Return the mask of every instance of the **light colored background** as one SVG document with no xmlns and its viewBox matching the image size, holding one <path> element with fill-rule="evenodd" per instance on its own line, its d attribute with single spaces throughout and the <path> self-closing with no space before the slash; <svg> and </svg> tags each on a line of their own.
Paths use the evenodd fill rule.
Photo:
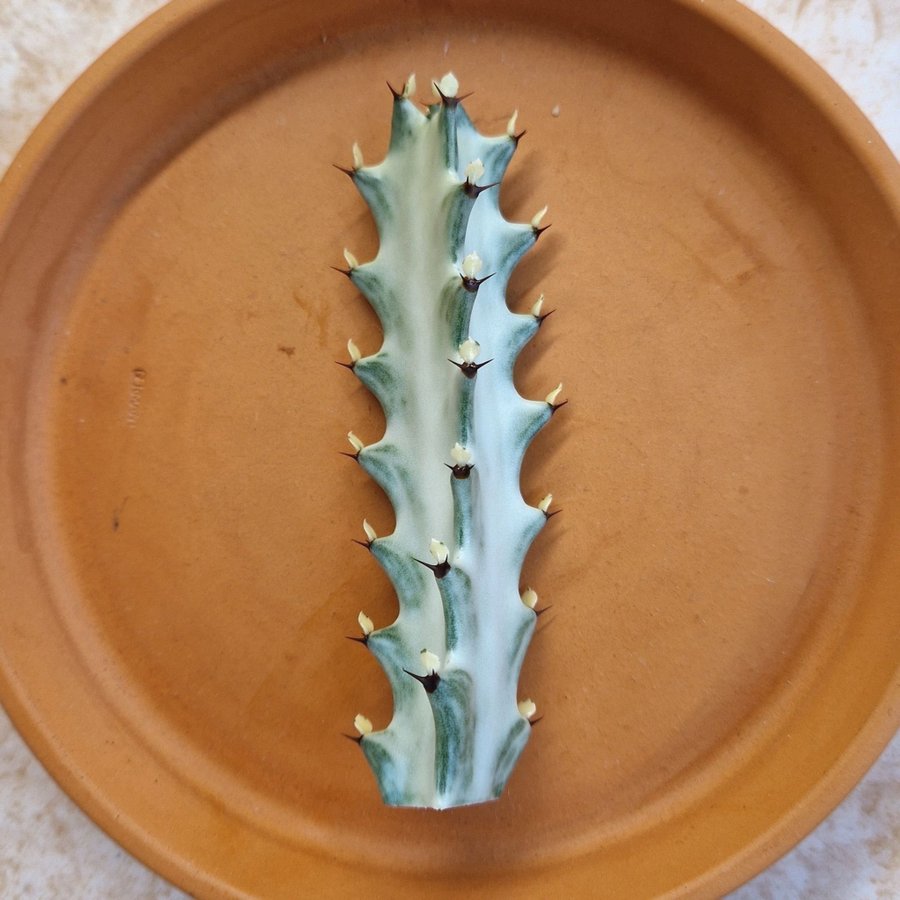
<svg viewBox="0 0 900 900">
<path fill-rule="evenodd" d="M 0 710 L 0 896 L 6 900 L 18 898 L 116 898 L 124 900 L 184 898 L 182 893 L 155 876 L 98 830 L 51 781 Z M 886 900 L 900 897 L 900 739 L 898 735 L 860 785 L 820 827 L 788 855 L 731 896 L 731 900 Z M 80 71 L 129 28 L 163 4 L 163 0 L 0 0 L 0 172 L 4 171 L 34 125 Z M 900 0 L 746 0 L 746 4 L 772 22 L 822 64 L 876 124 L 896 155 L 900 156 Z"/>
</svg>

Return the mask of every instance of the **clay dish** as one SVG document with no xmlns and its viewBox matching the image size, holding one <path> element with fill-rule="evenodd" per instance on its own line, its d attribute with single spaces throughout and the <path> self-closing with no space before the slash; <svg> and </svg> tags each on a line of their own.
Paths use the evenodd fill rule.
<svg viewBox="0 0 900 900">
<path fill-rule="evenodd" d="M 736 3 L 659 0 L 560 3 L 514 2 L 412 5 L 394 0 L 203 0 L 173 3 L 106 54 L 48 116 L 8 174 L 0 203 L 0 429 L 4 444 L 0 511 L 0 695 L 21 732 L 58 781 L 103 828 L 154 869 L 197 896 L 342 897 L 364 888 L 381 896 L 688 896 L 719 896 L 773 861 L 826 815 L 870 765 L 898 725 L 900 601 L 900 183 L 896 163 L 857 109 L 797 48 Z M 391 529 L 391 508 L 366 476 L 340 455 L 349 427 L 371 441 L 383 425 L 376 403 L 335 364 L 350 336 L 367 352 L 378 346 L 378 328 L 364 301 L 331 270 L 345 244 L 364 260 L 376 244 L 365 206 L 333 163 L 349 164 L 353 138 L 373 161 L 384 151 L 391 104 L 384 81 L 451 70 L 474 95 L 466 104 L 481 131 L 500 132 L 515 107 L 526 132 L 501 199 L 508 216 L 526 222 L 546 201 L 554 227 L 517 271 L 509 302 L 526 310 L 540 290 L 557 312 L 523 356 L 517 375 L 523 395 L 541 397 L 562 378 L 570 404 L 533 446 L 522 480 L 526 497 L 552 490 L 563 512 L 539 539 L 524 574 L 552 610 L 541 620 L 521 681 L 544 715 L 501 801 L 446 813 L 384 809 L 357 747 L 342 736 L 360 710 L 382 725 L 390 714 L 386 681 L 363 649 L 348 640 L 361 605 L 378 622 L 393 615 L 393 592 L 368 555 L 352 544 L 365 514 L 381 533 Z"/>
</svg>

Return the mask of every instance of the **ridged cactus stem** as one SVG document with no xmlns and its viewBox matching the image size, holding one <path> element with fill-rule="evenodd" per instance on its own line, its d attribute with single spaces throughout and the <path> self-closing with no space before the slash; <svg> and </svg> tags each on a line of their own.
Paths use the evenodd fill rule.
<svg viewBox="0 0 900 900">
<path fill-rule="evenodd" d="M 511 120 L 508 134 L 486 138 L 476 131 L 458 99 L 456 79 L 449 75 L 435 85 L 436 100 L 424 114 L 412 104 L 413 78 L 394 97 L 391 139 L 385 160 L 367 167 L 356 144 L 349 173 L 373 213 L 380 240 L 377 257 L 361 265 L 348 250 L 346 274 L 371 303 L 383 326 L 383 346 L 366 357 L 350 342 L 351 369 L 381 402 L 387 420 L 383 438 L 366 447 L 352 432 L 353 456 L 386 492 L 395 509 L 395 532 L 379 538 L 366 522 L 367 545 L 397 590 L 400 610 L 396 621 L 378 630 L 362 613 L 363 641 L 385 669 L 393 692 L 394 716 L 386 728 L 375 732 L 366 718 L 358 715 L 359 743 L 375 773 L 383 799 L 389 804 L 442 808 L 484 801 L 499 796 L 529 735 L 533 703 L 516 699 L 519 674 L 537 613 L 520 596 L 520 569 L 531 542 L 548 517 L 545 510 L 525 504 L 519 488 L 521 461 L 532 436 L 551 418 L 557 393 L 543 401 L 525 401 L 515 390 L 512 375 L 517 354 L 543 321 L 537 306 L 530 315 L 513 314 L 506 305 L 506 289 L 512 269 L 540 235 L 539 217 L 529 225 L 509 224 L 499 211 L 498 186 L 518 142 Z"/>
</svg>

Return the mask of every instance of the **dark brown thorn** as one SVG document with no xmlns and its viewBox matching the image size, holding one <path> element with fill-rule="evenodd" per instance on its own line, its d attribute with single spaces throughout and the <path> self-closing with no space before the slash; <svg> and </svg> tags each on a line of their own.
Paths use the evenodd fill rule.
<svg viewBox="0 0 900 900">
<path fill-rule="evenodd" d="M 371 550 L 372 542 L 370 541 L 362 541 L 355 539 L 351 539 L 352 542 L 358 545 L 363 547 L 368 550 Z"/>
<path fill-rule="evenodd" d="M 343 361 L 335 360 L 335 363 L 342 367 L 352 371 L 355 367 L 355 362 L 348 363 Z"/>
<path fill-rule="evenodd" d="M 391 82 L 386 82 L 387 85 L 392 94 L 395 101 L 399 101 L 399 100 L 403 99 L 403 93 L 396 91 L 390 83 Z"/>
<path fill-rule="evenodd" d="M 364 645 L 364 646 L 368 646 L 368 636 L 358 637 L 360 636 L 346 636 L 347 639 Z"/>
<path fill-rule="evenodd" d="M 522 131 L 517 134 L 512 135 L 511 138 L 517 146 L 523 136 L 527 133 L 527 129 L 523 129 Z"/>
<path fill-rule="evenodd" d="M 460 272 L 460 277 L 465 290 L 470 293 L 476 293 L 481 285 L 492 277 L 497 273 L 492 273 L 480 279 L 469 277 Z"/>
<path fill-rule="evenodd" d="M 433 564 L 414 558 L 415 561 L 432 571 L 437 579 L 442 579 L 448 574 L 451 568 L 450 564 L 446 560 L 442 563 Z"/>
<path fill-rule="evenodd" d="M 344 737 L 352 741 L 358 745 L 361 745 L 363 737 L 363 735 L 352 735 L 342 732 L 341 733 Z"/>
<path fill-rule="evenodd" d="M 457 362 L 448 358 L 448 362 L 450 362 L 458 368 L 466 377 L 470 379 L 474 378 L 480 368 L 485 365 L 493 361 L 493 358 L 484 361 L 480 363 L 468 362 Z"/>
<path fill-rule="evenodd" d="M 537 618 L 543 615 L 547 611 L 552 608 L 552 604 L 543 607 L 540 609 L 535 609 L 533 610 Z"/>
<path fill-rule="evenodd" d="M 469 197 L 474 200 L 484 191 L 494 187 L 495 187 L 501 183 L 499 181 L 484 185 L 478 185 L 466 180 L 462 186 L 464 193 Z"/>
<path fill-rule="evenodd" d="M 351 179 L 355 177 L 356 171 L 357 170 L 349 168 L 336 164 L 332 164 L 334 168 L 335 168 L 347 175 L 351 178 Z"/>
<path fill-rule="evenodd" d="M 349 278 L 353 277 L 352 276 L 352 269 L 346 268 L 346 269 L 335 266 L 329 266 L 334 270 L 344 275 Z"/>
<path fill-rule="evenodd" d="M 552 223 L 543 226 L 537 227 L 532 227 L 535 239 L 536 242 L 544 232 L 551 227 Z"/>
<path fill-rule="evenodd" d="M 454 477 L 461 480 L 468 478 L 473 468 L 473 465 L 455 465 L 445 464 L 451 471 Z"/>
<path fill-rule="evenodd" d="M 543 720 L 544 716 L 539 716 L 538 718 L 534 719 L 529 719 L 528 721 L 530 726 L 534 727 L 538 723 Z"/>
<path fill-rule="evenodd" d="M 544 320 L 546 319 L 556 311 L 555 308 L 536 317 L 538 320 L 539 326 L 543 324 Z"/>
<path fill-rule="evenodd" d="M 404 672 L 419 682 L 424 688 L 428 694 L 434 693 L 440 682 L 440 676 L 434 671 L 424 676 L 419 675 L 403 668 Z"/>
<path fill-rule="evenodd" d="M 344 456 L 352 459 L 358 463 L 359 461 L 359 452 L 354 453 L 343 451 L 339 451 L 340 454 Z"/>
<path fill-rule="evenodd" d="M 464 95 L 457 97 L 451 97 L 444 95 L 439 86 L 438 83 L 433 81 L 432 83 L 439 96 L 442 103 L 445 107 L 454 108 L 461 102 L 469 98 L 475 92 L 470 92 Z"/>
<path fill-rule="evenodd" d="M 545 518 L 548 520 L 552 518 L 562 512 L 561 508 L 550 511 L 544 511 Z"/>
<path fill-rule="evenodd" d="M 565 406 L 570 401 L 564 400 L 555 404 L 549 404 L 551 409 L 551 416 L 556 413 L 556 411 Z"/>
</svg>

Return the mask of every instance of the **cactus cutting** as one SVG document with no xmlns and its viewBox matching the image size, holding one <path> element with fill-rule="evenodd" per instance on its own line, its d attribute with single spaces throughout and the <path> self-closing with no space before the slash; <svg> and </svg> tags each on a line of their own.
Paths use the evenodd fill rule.
<svg viewBox="0 0 900 900">
<path fill-rule="evenodd" d="M 382 537 L 364 520 L 364 545 L 384 569 L 396 590 L 400 611 L 393 623 L 376 623 L 360 611 L 358 641 L 374 654 L 387 675 L 395 704 L 391 721 L 380 731 L 361 713 L 355 718 L 356 739 L 374 773 L 383 799 L 388 805 L 445 808 L 487 801 L 499 797 L 530 734 L 537 705 L 518 695 L 519 674 L 538 614 L 536 591 L 520 584 L 522 565 L 531 543 L 553 513 L 549 493 L 530 506 L 520 492 L 520 464 L 533 437 L 562 405 L 560 384 L 542 400 L 524 400 L 514 386 L 513 371 L 517 356 L 545 319 L 542 296 L 524 314 L 509 310 L 506 294 L 511 271 L 542 234 L 545 207 L 527 225 L 508 222 L 499 209 L 499 185 L 518 143 L 515 112 L 504 134 L 490 137 L 479 134 L 463 108 L 454 75 L 433 82 L 434 101 L 423 112 L 414 104 L 415 77 L 394 94 L 389 150 L 383 162 L 368 166 L 358 145 L 353 145 L 353 167 L 345 169 L 371 210 L 380 239 L 376 258 L 362 264 L 346 249 L 344 272 L 372 306 L 382 325 L 383 345 L 369 356 L 349 340 L 347 366 L 378 399 L 387 419 L 383 437 L 368 445 L 350 430 L 351 455 L 387 494 L 395 513 L 395 531 Z"/>
</svg>

